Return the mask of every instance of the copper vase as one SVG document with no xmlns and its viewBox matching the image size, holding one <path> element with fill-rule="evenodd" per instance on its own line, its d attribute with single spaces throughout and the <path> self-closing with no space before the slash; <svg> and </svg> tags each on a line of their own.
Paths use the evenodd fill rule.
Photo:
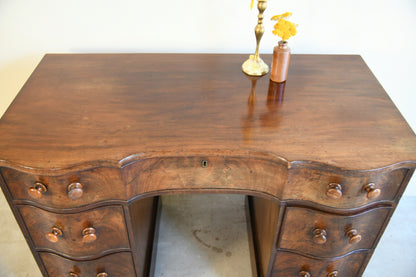
<svg viewBox="0 0 416 277">
<path fill-rule="evenodd" d="M 290 54 L 290 49 L 288 46 L 288 42 L 286 41 L 279 41 L 278 45 L 274 47 L 272 63 L 271 68 L 271 73 L 270 77 L 273 82 L 280 83 L 286 81 L 290 58 L 291 52 Z"/>
</svg>

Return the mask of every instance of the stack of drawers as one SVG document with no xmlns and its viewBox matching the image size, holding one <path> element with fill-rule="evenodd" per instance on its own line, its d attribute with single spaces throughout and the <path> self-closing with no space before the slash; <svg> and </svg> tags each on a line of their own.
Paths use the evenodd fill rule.
<svg viewBox="0 0 416 277">
<path fill-rule="evenodd" d="M 125 194 L 120 175 L 120 169 L 107 167 L 108 168 L 96 168 L 75 172 L 68 173 L 58 176 L 46 176 L 30 174 L 2 167 L 1 171 L 13 202 L 16 206 L 23 223 L 23 230 L 27 230 L 28 241 L 33 243 L 34 254 L 39 258 L 49 276 L 69 276 L 74 277 L 95 276 L 99 277 L 116 276 L 136 276 L 125 216 L 127 210 L 123 200 Z"/>
<path fill-rule="evenodd" d="M 293 55 L 284 94 L 271 84 L 268 77 L 249 79 L 241 72 L 241 61 L 247 58 L 243 55 L 169 54 L 52 54 L 45 56 L 0 121 L 0 184 L 15 215 L 44 276 L 124 276 L 146 276 L 151 270 L 151 257 L 158 195 L 173 193 L 237 193 L 251 195 L 248 199 L 256 259 L 260 276 L 361 276 L 416 166 L 416 142 L 415 135 L 360 56 L 332 55 Z"/>
<path fill-rule="evenodd" d="M 277 238 L 277 248 L 272 276 L 297 276 L 306 277 L 315 276 L 335 277 L 360 276 L 366 265 L 392 213 L 412 170 L 394 167 L 370 171 L 357 171 L 322 168 L 310 166 L 290 169 L 288 184 L 285 188 L 284 198 L 286 203 L 284 212 L 281 219 L 281 231 Z"/>
</svg>

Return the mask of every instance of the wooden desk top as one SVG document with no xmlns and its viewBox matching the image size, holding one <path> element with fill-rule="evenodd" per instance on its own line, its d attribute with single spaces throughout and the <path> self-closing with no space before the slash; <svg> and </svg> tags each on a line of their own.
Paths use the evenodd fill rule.
<svg viewBox="0 0 416 277">
<path fill-rule="evenodd" d="M 283 101 L 266 104 L 269 85 L 269 75 L 259 78 L 255 87 L 256 103 L 248 105 L 252 82 L 240 69 L 247 55 L 215 54 L 54 54 L 45 56 L 0 121 L 0 165 L 26 169 L 61 169 L 81 164 L 106 163 L 121 166 L 130 160 L 149 156 L 206 154 L 223 155 L 256 155 L 277 156 L 290 161 L 314 161 L 349 169 L 373 169 L 401 162 L 416 162 L 416 137 L 360 56 L 316 55 L 293 55 Z M 265 60 L 269 62 L 271 57 L 266 55 Z"/>
</svg>

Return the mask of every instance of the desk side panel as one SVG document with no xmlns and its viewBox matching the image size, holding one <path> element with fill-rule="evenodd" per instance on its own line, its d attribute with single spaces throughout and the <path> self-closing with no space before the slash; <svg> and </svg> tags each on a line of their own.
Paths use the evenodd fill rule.
<svg viewBox="0 0 416 277">
<path fill-rule="evenodd" d="M 152 252 L 156 250 L 153 248 L 154 244 L 155 234 L 157 209 L 159 197 L 148 197 L 136 201 L 130 204 L 129 207 L 128 212 L 131 219 L 129 223 L 132 233 L 130 231 L 135 265 L 138 276 L 148 276 L 151 272 L 151 268 Z"/>
<path fill-rule="evenodd" d="M 47 272 L 45 267 L 38 253 L 36 252 L 34 244 L 30 237 L 29 232 L 24 222 L 22 217 L 19 212 L 17 208 L 13 203 L 12 198 L 12 196 L 1 173 L 1 167 L 0 170 L 0 186 L 6 198 L 9 205 L 18 224 L 28 245 L 35 260 L 38 265 L 41 272 L 43 276 L 48 277 Z"/>
</svg>

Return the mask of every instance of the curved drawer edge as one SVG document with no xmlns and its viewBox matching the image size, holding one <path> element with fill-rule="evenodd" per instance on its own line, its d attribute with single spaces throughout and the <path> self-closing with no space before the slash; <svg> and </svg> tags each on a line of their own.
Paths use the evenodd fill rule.
<svg viewBox="0 0 416 277">
<path fill-rule="evenodd" d="M 301 168 L 308 167 L 306 168 L 317 169 L 334 172 L 355 173 L 365 173 L 377 171 L 384 172 L 402 168 L 411 169 L 416 169 L 416 160 L 402 161 L 394 163 L 384 165 L 379 167 L 373 168 L 352 168 L 343 167 L 321 162 L 308 160 L 297 160 L 289 162 L 289 169 Z"/>
<path fill-rule="evenodd" d="M 69 164 L 61 167 L 43 168 L 34 167 L 27 165 L 11 162 L 4 159 L 0 159 L 0 167 L 4 167 L 30 174 L 37 174 L 42 175 L 57 176 L 74 172 L 104 167 L 111 168 L 122 168 L 132 163 L 142 160 L 152 158 L 184 157 L 199 156 L 213 156 L 236 157 L 245 158 L 250 157 L 263 159 L 271 161 L 286 163 L 288 168 L 292 168 L 308 166 L 329 170 L 338 171 L 370 172 L 376 170 L 388 170 L 400 168 L 416 169 L 416 160 L 401 161 L 374 168 L 363 168 L 343 167 L 324 162 L 309 160 L 290 160 L 280 155 L 266 151 L 240 150 L 235 150 L 201 149 L 203 150 L 187 151 L 183 152 L 179 151 L 151 151 L 143 153 L 132 154 L 118 160 L 95 160 L 78 163 Z"/>
<path fill-rule="evenodd" d="M 80 206 L 68 208 L 57 208 L 38 203 L 30 200 L 26 200 L 16 199 L 18 200 L 13 200 L 14 205 L 26 205 L 33 206 L 40 209 L 50 212 L 62 214 L 72 213 L 76 213 L 90 210 L 106 206 L 123 206 L 127 204 L 129 202 L 122 200 L 103 200 L 95 202 Z"/>
<path fill-rule="evenodd" d="M 36 251 L 40 252 L 49 253 L 68 259 L 76 261 L 85 261 L 96 260 L 106 256 L 123 252 L 129 252 L 130 254 L 130 248 L 117 248 L 105 250 L 99 253 L 93 254 L 94 255 L 75 256 L 62 253 L 49 248 L 36 248 Z"/>
<path fill-rule="evenodd" d="M 197 188 L 193 189 L 188 188 L 184 189 L 164 189 L 147 192 L 136 195 L 130 198 L 127 202 L 129 204 L 145 198 L 164 195 L 165 194 L 182 194 L 193 193 L 198 194 L 196 193 L 213 194 L 239 194 L 251 196 L 255 196 L 271 200 L 280 203 L 285 202 L 278 197 L 261 191 L 244 189 L 239 189 L 217 188 Z"/>
<path fill-rule="evenodd" d="M 71 272 L 73 272 L 81 276 L 95 276 L 101 272 L 105 272 L 110 276 L 115 276 L 132 277 L 137 276 L 131 251 L 129 252 L 119 252 L 100 257 L 94 260 L 82 261 L 70 259 L 48 252 L 39 252 L 42 262 L 45 266 L 49 276 L 53 277 L 66 276 Z"/>
<path fill-rule="evenodd" d="M 339 259 L 344 258 L 348 256 L 353 255 L 358 253 L 362 253 L 367 254 L 372 253 L 372 249 L 359 249 L 337 256 L 325 257 L 317 256 L 305 253 L 299 251 L 295 251 L 290 249 L 281 248 L 274 251 L 276 255 L 278 252 L 295 254 L 301 256 L 312 259 L 317 260 L 326 261 L 330 261 Z"/>
<path fill-rule="evenodd" d="M 109 160 L 97 160 L 79 163 L 75 163 L 64 167 L 42 168 L 33 167 L 29 165 L 25 165 L 14 163 L 4 160 L 0 160 L 0 167 L 8 168 L 14 170 L 24 173 L 29 174 L 38 175 L 59 176 L 68 174 L 76 172 L 90 170 L 98 168 L 107 168 L 120 169 L 121 167 L 119 161 L 113 160 L 115 161 Z"/>
<path fill-rule="evenodd" d="M 286 199 L 282 201 L 288 207 L 296 207 L 314 210 L 330 214 L 339 215 L 352 216 L 365 213 L 370 210 L 381 208 L 393 208 L 396 202 L 390 201 L 382 200 L 365 205 L 357 207 L 351 208 L 338 208 L 321 204 L 311 201 L 291 199 L 287 200 Z"/>
</svg>

